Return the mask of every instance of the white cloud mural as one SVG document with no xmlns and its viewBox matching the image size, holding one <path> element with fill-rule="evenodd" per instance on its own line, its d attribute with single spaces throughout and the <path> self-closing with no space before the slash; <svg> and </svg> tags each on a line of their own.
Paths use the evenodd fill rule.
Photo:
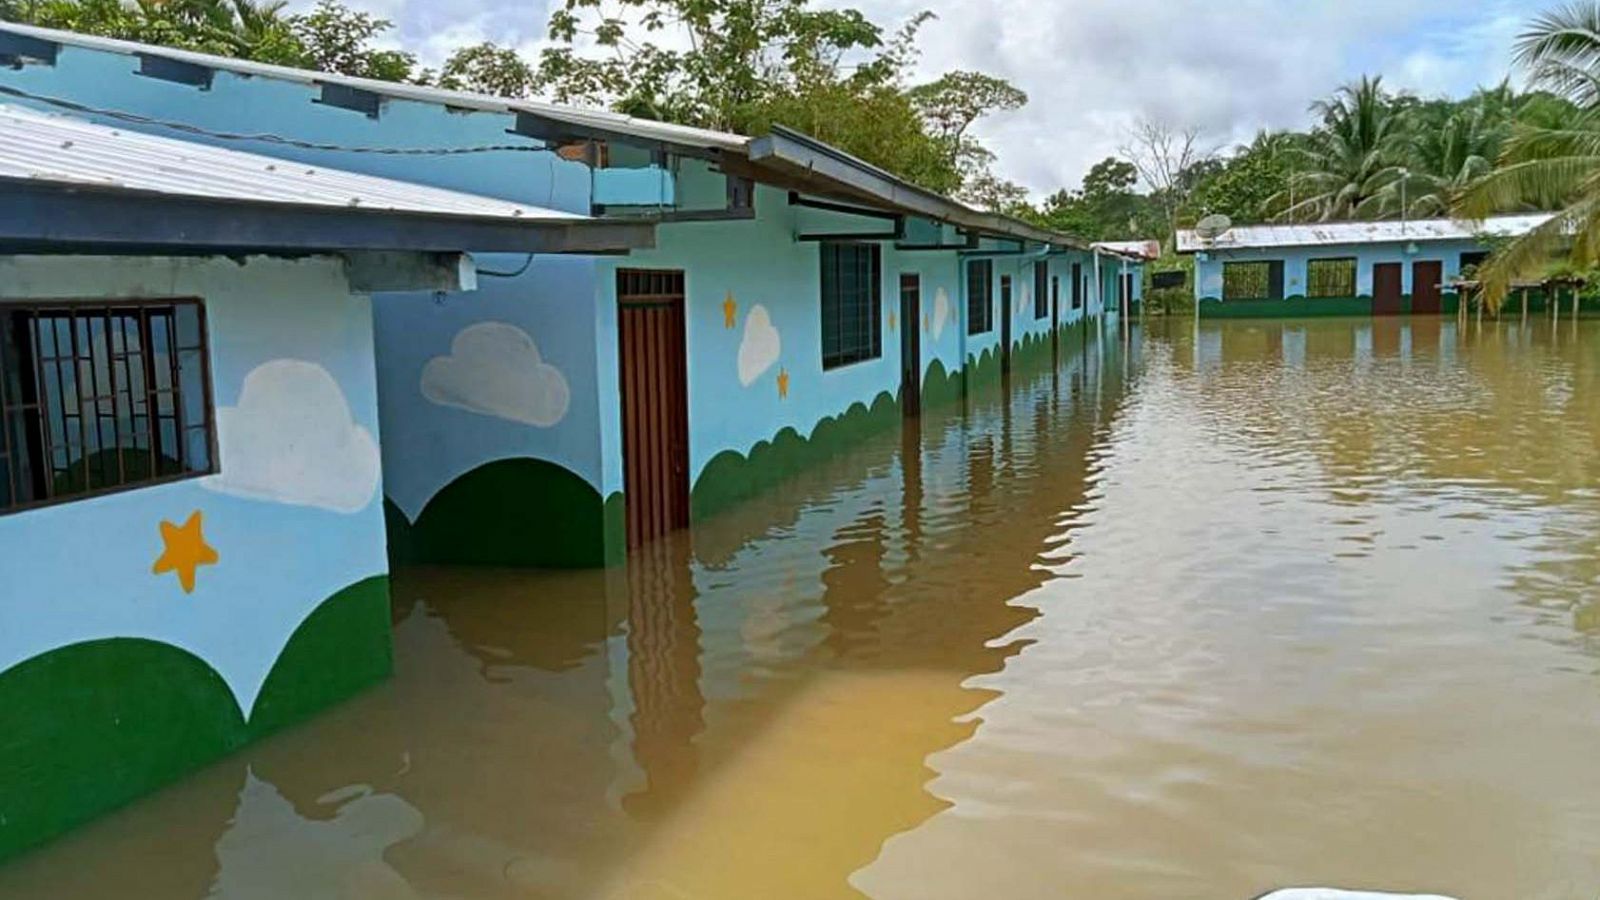
<svg viewBox="0 0 1600 900">
<path fill-rule="evenodd" d="M 245 377 L 236 406 L 217 408 L 217 420 L 221 473 L 202 482 L 209 489 L 238 496 L 347 513 L 360 512 L 372 502 L 380 482 L 380 455 L 376 439 L 367 429 L 354 421 L 346 396 L 330 372 L 314 362 L 280 358 L 257 367 Z"/>
<path fill-rule="evenodd" d="M 752 306 L 746 318 L 743 336 L 738 353 L 738 373 L 741 384 L 747 387 L 776 363 L 781 353 L 781 339 L 778 330 L 773 326 L 767 309 L 761 303 Z"/>
<path fill-rule="evenodd" d="M 1031 287 L 1025 283 L 1017 293 L 1017 298 L 1014 313 L 1019 316 L 1028 309 L 1032 302 Z"/>
<path fill-rule="evenodd" d="M 932 328 L 932 333 L 935 340 L 939 339 L 950 317 L 951 311 L 950 299 L 945 289 L 941 287 L 937 289 L 935 295 Z"/>
<path fill-rule="evenodd" d="M 544 361 L 535 342 L 527 332 L 509 323 L 479 322 L 462 329 L 452 341 L 450 355 L 432 358 L 423 369 L 420 391 L 430 402 L 538 427 L 553 427 L 566 416 L 570 400 L 570 388 L 560 369 Z"/>
</svg>

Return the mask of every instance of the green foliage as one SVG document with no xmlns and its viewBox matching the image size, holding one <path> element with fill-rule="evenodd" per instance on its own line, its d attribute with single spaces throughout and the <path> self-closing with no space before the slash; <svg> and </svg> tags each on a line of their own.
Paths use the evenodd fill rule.
<svg viewBox="0 0 1600 900">
<path fill-rule="evenodd" d="M 534 69 L 515 50 L 499 46 L 489 41 L 456 50 L 448 59 L 437 76 L 436 82 L 440 87 L 510 98 L 524 98 L 533 94 L 537 78 Z"/>
<path fill-rule="evenodd" d="M 1535 18 L 1516 45 L 1513 57 L 1528 71 L 1532 87 L 1550 92 L 1529 97 L 1521 107 L 1496 169 L 1473 181 L 1454 199 L 1454 213 L 1472 220 L 1510 209 L 1540 208 L 1557 210 L 1552 220 L 1496 250 L 1477 274 L 1484 304 L 1496 309 L 1519 281 L 1543 279 L 1556 269 L 1582 273 L 1600 266 L 1600 2 L 1588 0 L 1554 9 Z M 1563 103 L 1571 113 L 1562 115 Z"/>
<path fill-rule="evenodd" d="M 49 27 L 256 61 L 396 81 L 411 80 L 415 61 L 410 53 L 376 49 L 372 44 L 392 27 L 390 21 L 352 10 L 333 0 L 323 0 L 307 14 L 286 14 L 284 0 L 140 0 L 130 3 L 119 0 L 0 0 L 0 18 Z"/>
<path fill-rule="evenodd" d="M 1139 178 L 1136 168 L 1127 160 L 1111 157 L 1096 164 L 1085 177 L 1081 189 L 1074 191 L 1058 191 L 1047 198 L 1041 209 L 1028 217 L 1042 225 L 1073 234 L 1087 240 L 1134 240 L 1165 233 L 1163 209 L 1152 197 L 1140 194 L 1136 190 Z"/>
</svg>

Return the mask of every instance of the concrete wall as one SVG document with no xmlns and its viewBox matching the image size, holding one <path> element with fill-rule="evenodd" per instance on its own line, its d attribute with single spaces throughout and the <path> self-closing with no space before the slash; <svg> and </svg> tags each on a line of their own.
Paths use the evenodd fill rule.
<svg viewBox="0 0 1600 900">
<path fill-rule="evenodd" d="M 794 240 L 799 232 L 883 231 L 884 221 L 789 206 L 783 190 L 760 188 L 756 220 L 669 224 L 658 228 L 658 249 L 622 258 L 479 256 L 481 290 L 470 296 L 379 295 L 375 299 L 377 381 L 384 432 L 384 486 L 391 558 L 401 561 L 593 567 L 621 557 L 623 509 L 615 276 L 618 266 L 677 268 L 687 271 L 691 483 L 742 485 L 732 493 L 695 490 L 694 511 L 705 515 L 861 433 L 893 424 L 900 374 L 899 274 L 922 275 L 922 346 L 926 391 L 934 400 L 962 393 L 965 368 L 997 357 L 1001 318 L 987 334 L 967 335 L 964 268 L 956 251 L 902 252 L 883 244 L 883 356 L 830 371 L 821 370 L 818 244 Z M 314 86 L 218 73 L 208 90 L 137 76 L 132 56 L 64 47 L 56 65 L 0 70 L 0 83 L 82 103 L 234 134 L 273 135 L 307 144 L 373 149 L 451 148 L 474 151 L 452 155 L 386 154 L 290 145 L 280 141 L 195 138 L 232 147 L 583 213 L 595 202 L 644 206 L 674 201 L 691 210 L 722 207 L 726 183 L 702 161 L 680 160 L 664 171 L 634 148 L 613 147 L 611 169 L 594 171 L 509 134 L 513 115 L 460 111 L 436 104 L 386 99 L 377 118 L 317 103 Z M 1019 346 L 1039 344 L 1051 321 L 1033 317 L 1031 252 L 994 258 L 996 304 L 1002 275 L 1013 279 L 1013 340 Z M 1088 254 L 1049 257 L 1051 273 L 1062 280 L 1061 324 L 1102 312 Z M 778 344 L 778 352 L 741 378 L 740 349 L 754 331 Z M 1070 264 L 1077 258 L 1090 282 L 1083 310 L 1071 309 Z M 912 231 L 954 240 L 953 231 L 915 220 Z M 1115 298 L 1115 265 L 1103 265 L 1104 297 Z M 735 327 L 727 328 L 722 305 L 731 297 L 736 307 Z"/>
<path fill-rule="evenodd" d="M 214 475 L 0 515 L 0 568 L 7 580 L 0 598 L 0 773 L 0 858 L 55 834 L 387 676 L 390 664 L 387 575 L 381 503 L 377 408 L 369 301 L 350 295 L 340 261 L 0 257 L 0 304 L 44 298 L 106 299 L 196 297 L 204 301 L 209 330 L 211 385 L 217 413 L 220 472 Z M 154 565 L 172 545 L 163 529 L 196 524 L 217 559 L 195 570 L 192 592 Z"/>
<path fill-rule="evenodd" d="M 1407 244 L 1400 242 L 1310 247 L 1214 250 L 1196 256 L 1195 273 L 1196 298 L 1200 301 L 1202 314 L 1221 313 L 1220 309 L 1206 309 L 1213 304 L 1223 304 L 1223 265 L 1230 262 L 1284 261 L 1284 315 L 1298 315 L 1296 300 L 1305 300 L 1308 262 L 1315 259 L 1353 258 L 1357 260 L 1356 296 L 1332 300 L 1370 300 L 1373 290 L 1373 266 L 1382 263 L 1402 263 L 1402 294 L 1409 298 L 1413 292 L 1413 263 L 1420 261 L 1442 262 L 1444 282 L 1448 283 L 1461 273 L 1461 254 L 1487 249 L 1475 241 L 1433 241 L 1417 243 L 1417 253 L 1406 253 Z M 1330 305 L 1307 301 L 1312 307 L 1327 306 L 1332 309 L 1359 309 L 1359 304 Z"/>
</svg>

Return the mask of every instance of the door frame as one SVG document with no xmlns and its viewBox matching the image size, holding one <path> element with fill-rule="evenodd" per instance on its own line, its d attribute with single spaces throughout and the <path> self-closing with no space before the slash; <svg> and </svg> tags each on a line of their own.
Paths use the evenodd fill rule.
<svg viewBox="0 0 1600 900">
<path fill-rule="evenodd" d="M 920 385 L 922 373 L 921 342 L 921 274 L 913 272 L 901 272 L 898 281 L 900 310 L 901 388 L 903 415 L 908 418 L 919 416 L 921 411 L 921 394 Z"/>
<path fill-rule="evenodd" d="M 687 351 L 687 273 L 684 269 L 617 268 L 616 278 L 618 377 L 626 540 L 629 551 L 690 524 L 689 444 L 690 438 Z M 660 349 L 671 355 L 664 364 L 671 368 L 669 384 L 651 384 L 647 391 L 639 386 L 630 387 L 631 375 L 642 377 L 649 371 L 630 371 L 629 363 L 641 359 L 628 345 L 628 310 L 668 309 L 667 330 L 653 336 Z M 629 451 L 636 438 L 631 391 L 637 391 L 662 404 L 653 410 L 650 419 L 662 430 L 648 439 L 665 458 L 662 462 L 670 474 L 661 497 L 648 496 L 640 482 L 648 461 Z M 624 292 L 627 279 L 643 279 L 652 289 Z"/>
</svg>

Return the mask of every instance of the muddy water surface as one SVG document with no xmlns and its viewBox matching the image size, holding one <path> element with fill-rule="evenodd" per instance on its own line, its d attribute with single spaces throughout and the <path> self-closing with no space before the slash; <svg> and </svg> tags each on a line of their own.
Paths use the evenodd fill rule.
<svg viewBox="0 0 1600 900">
<path fill-rule="evenodd" d="M 1590 898 L 1600 892 L 1600 322 L 1467 325 L 1419 321 L 1234 322 L 1069 341 L 1058 363 L 1019 368 L 1010 383 L 871 443 L 676 541 L 646 549 L 625 572 L 554 574 L 442 569 L 396 573 L 394 681 L 0 870 L 0 898 L 323 898 L 1247 898 L 1284 884 L 1329 883 L 1451 892 L 1465 898 Z"/>
</svg>

